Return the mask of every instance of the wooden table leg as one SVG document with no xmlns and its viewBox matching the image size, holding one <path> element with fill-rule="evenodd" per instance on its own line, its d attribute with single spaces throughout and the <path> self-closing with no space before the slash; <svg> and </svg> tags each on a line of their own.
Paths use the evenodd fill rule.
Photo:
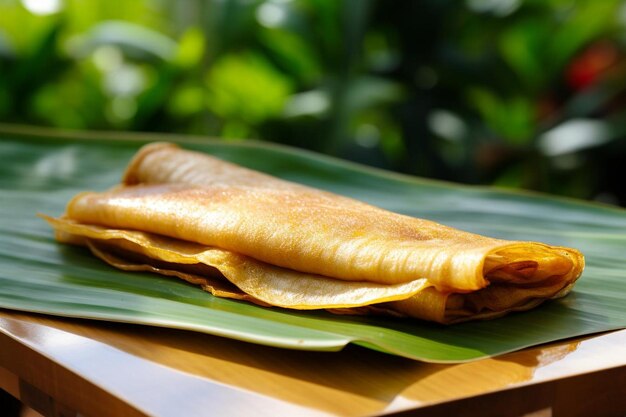
<svg viewBox="0 0 626 417">
<path fill-rule="evenodd" d="M 0 367 L 0 389 L 5 392 L 0 392 L 0 410 L 2 410 L 2 416 L 13 417 L 21 416 L 20 410 L 23 404 L 45 417 L 75 417 L 79 414 L 70 408 L 56 401 L 53 397 L 36 387 L 23 380 L 20 380 L 16 375 L 4 368 Z"/>
</svg>

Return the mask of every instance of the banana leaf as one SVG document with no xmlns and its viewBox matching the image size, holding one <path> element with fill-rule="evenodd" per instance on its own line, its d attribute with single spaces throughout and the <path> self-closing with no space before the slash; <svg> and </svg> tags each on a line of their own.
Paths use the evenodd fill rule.
<svg viewBox="0 0 626 417">
<path fill-rule="evenodd" d="M 337 351 L 350 343 L 409 358 L 433 362 L 460 362 L 487 357 L 550 341 L 626 327 L 626 211 L 617 208 L 542 195 L 445 183 L 390 173 L 299 150 L 250 141 L 240 142 L 215 141 L 204 138 L 149 134 L 64 133 L 24 127 L 0 126 L 0 307 L 63 316 L 143 324 L 193 330 L 261 344 L 294 349 Z M 67 201 L 80 190 L 103 190 L 117 183 L 128 160 L 141 145 L 154 140 L 167 140 L 287 179 L 352 197 L 396 212 L 426 218 L 469 231 L 507 239 L 532 240 L 578 248 L 586 255 L 587 268 L 571 294 L 563 299 L 548 302 L 531 311 L 493 320 L 445 326 L 413 320 L 359 316 L 340 316 L 325 312 L 302 312 L 260 307 L 240 301 L 216 298 L 182 281 L 146 273 L 129 273 L 111 268 L 81 248 L 56 244 L 50 227 L 35 215 L 40 212 L 55 216 L 61 214 Z"/>
</svg>

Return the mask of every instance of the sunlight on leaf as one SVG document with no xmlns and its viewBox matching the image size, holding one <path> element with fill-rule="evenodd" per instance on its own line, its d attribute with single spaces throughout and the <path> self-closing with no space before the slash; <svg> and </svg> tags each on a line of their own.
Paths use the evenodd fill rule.
<svg viewBox="0 0 626 417">
<path fill-rule="evenodd" d="M 538 145 L 541 151 L 545 154 L 551 156 L 557 156 L 576 152 L 606 143 L 611 139 L 611 132 L 606 122 L 596 120 L 584 119 L 573 119 L 562 124 L 544 133 L 540 136 Z"/>
</svg>

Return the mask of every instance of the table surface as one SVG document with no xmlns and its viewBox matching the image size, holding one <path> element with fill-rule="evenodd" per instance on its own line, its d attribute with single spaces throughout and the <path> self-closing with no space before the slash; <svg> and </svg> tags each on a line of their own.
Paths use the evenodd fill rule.
<svg viewBox="0 0 626 417">
<path fill-rule="evenodd" d="M 626 415 L 626 354 L 626 330 L 563 341 L 479 361 L 450 365 L 423 363 L 351 346 L 340 352 L 313 352 L 288 350 L 256 345 L 199 333 L 146 326 L 63 318 L 4 310 L 0 310 L 0 387 L 46 415 L 59 415 L 190 416 L 219 415 L 362 416 L 426 412 L 430 415 L 444 415 L 456 407 L 469 415 L 489 415 L 483 407 L 487 407 L 493 415 L 525 415 L 542 416 L 583 414 L 585 407 L 604 407 L 605 415 Z M 588 399 L 581 403 L 575 393 L 584 392 Z M 594 386 L 600 398 L 593 404 Z"/>
</svg>

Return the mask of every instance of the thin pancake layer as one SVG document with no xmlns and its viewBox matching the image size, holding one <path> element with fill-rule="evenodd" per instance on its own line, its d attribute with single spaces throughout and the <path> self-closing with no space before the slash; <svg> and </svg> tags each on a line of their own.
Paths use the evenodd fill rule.
<svg viewBox="0 0 626 417">
<path fill-rule="evenodd" d="M 296 309 L 328 309 L 337 314 L 380 314 L 411 317 L 443 323 L 452 323 L 480 318 L 494 318 L 510 312 L 531 309 L 546 299 L 560 296 L 566 289 L 563 282 L 557 281 L 552 286 L 511 288 L 508 283 L 497 283 L 478 291 L 469 293 L 446 293 L 438 291 L 423 278 L 407 284 L 387 285 L 342 281 L 281 268 L 227 251 L 143 232 L 111 229 L 90 225 L 78 224 L 70 220 L 45 217 L 57 232 L 57 239 L 64 242 L 88 246 L 96 256 L 115 267 L 129 271 L 147 271 L 180 278 L 197 285 L 216 296 L 243 300 L 266 306 L 278 306 Z"/>
<path fill-rule="evenodd" d="M 181 150 L 175 145 L 158 143 L 143 147 L 130 164 L 121 185 L 107 192 L 78 194 L 68 205 L 65 219 L 48 219 L 56 229 L 59 240 L 87 245 L 100 258 L 121 269 L 150 271 L 181 278 L 198 285 L 218 296 L 243 299 L 261 304 L 300 309 L 326 308 L 337 312 L 353 314 L 368 312 L 408 316 L 446 323 L 499 316 L 507 312 L 529 309 L 547 299 L 560 297 L 568 293 L 584 268 L 584 257 L 577 250 L 534 242 L 506 241 L 468 233 L 430 221 L 397 214 L 345 197 L 285 181 L 198 153 Z"/>
<path fill-rule="evenodd" d="M 573 249 L 554 247 L 533 242 L 509 242 L 468 233 L 432 222 L 386 211 L 355 200 L 270 177 L 202 154 L 182 150 L 171 144 L 155 144 L 143 148 L 129 166 L 124 185 L 104 193 L 82 193 L 68 204 L 67 216 L 79 222 L 116 228 L 141 230 L 217 247 L 290 269 L 350 281 L 366 281 L 384 284 L 395 284 L 425 277 L 441 292 L 470 292 L 486 287 L 491 279 L 511 279 L 536 283 L 556 278 L 569 281 L 579 276 L 582 255 Z"/>
<path fill-rule="evenodd" d="M 145 270 L 178 277 L 202 287 L 217 296 L 244 299 L 243 293 L 251 297 L 250 301 L 259 301 L 265 304 L 296 309 L 315 309 L 355 307 L 407 298 L 416 294 L 429 285 L 426 279 L 418 279 L 405 283 L 390 285 L 370 283 L 348 282 L 286 269 L 258 261 L 249 257 L 221 249 L 138 231 L 112 229 L 76 223 L 70 220 L 44 217 L 57 230 L 57 239 L 65 242 L 86 245 L 100 258 L 119 268 L 127 270 Z M 219 279 L 226 279 L 237 287 L 240 292 L 227 287 Z M 198 265 L 212 268 L 209 272 Z"/>
</svg>

